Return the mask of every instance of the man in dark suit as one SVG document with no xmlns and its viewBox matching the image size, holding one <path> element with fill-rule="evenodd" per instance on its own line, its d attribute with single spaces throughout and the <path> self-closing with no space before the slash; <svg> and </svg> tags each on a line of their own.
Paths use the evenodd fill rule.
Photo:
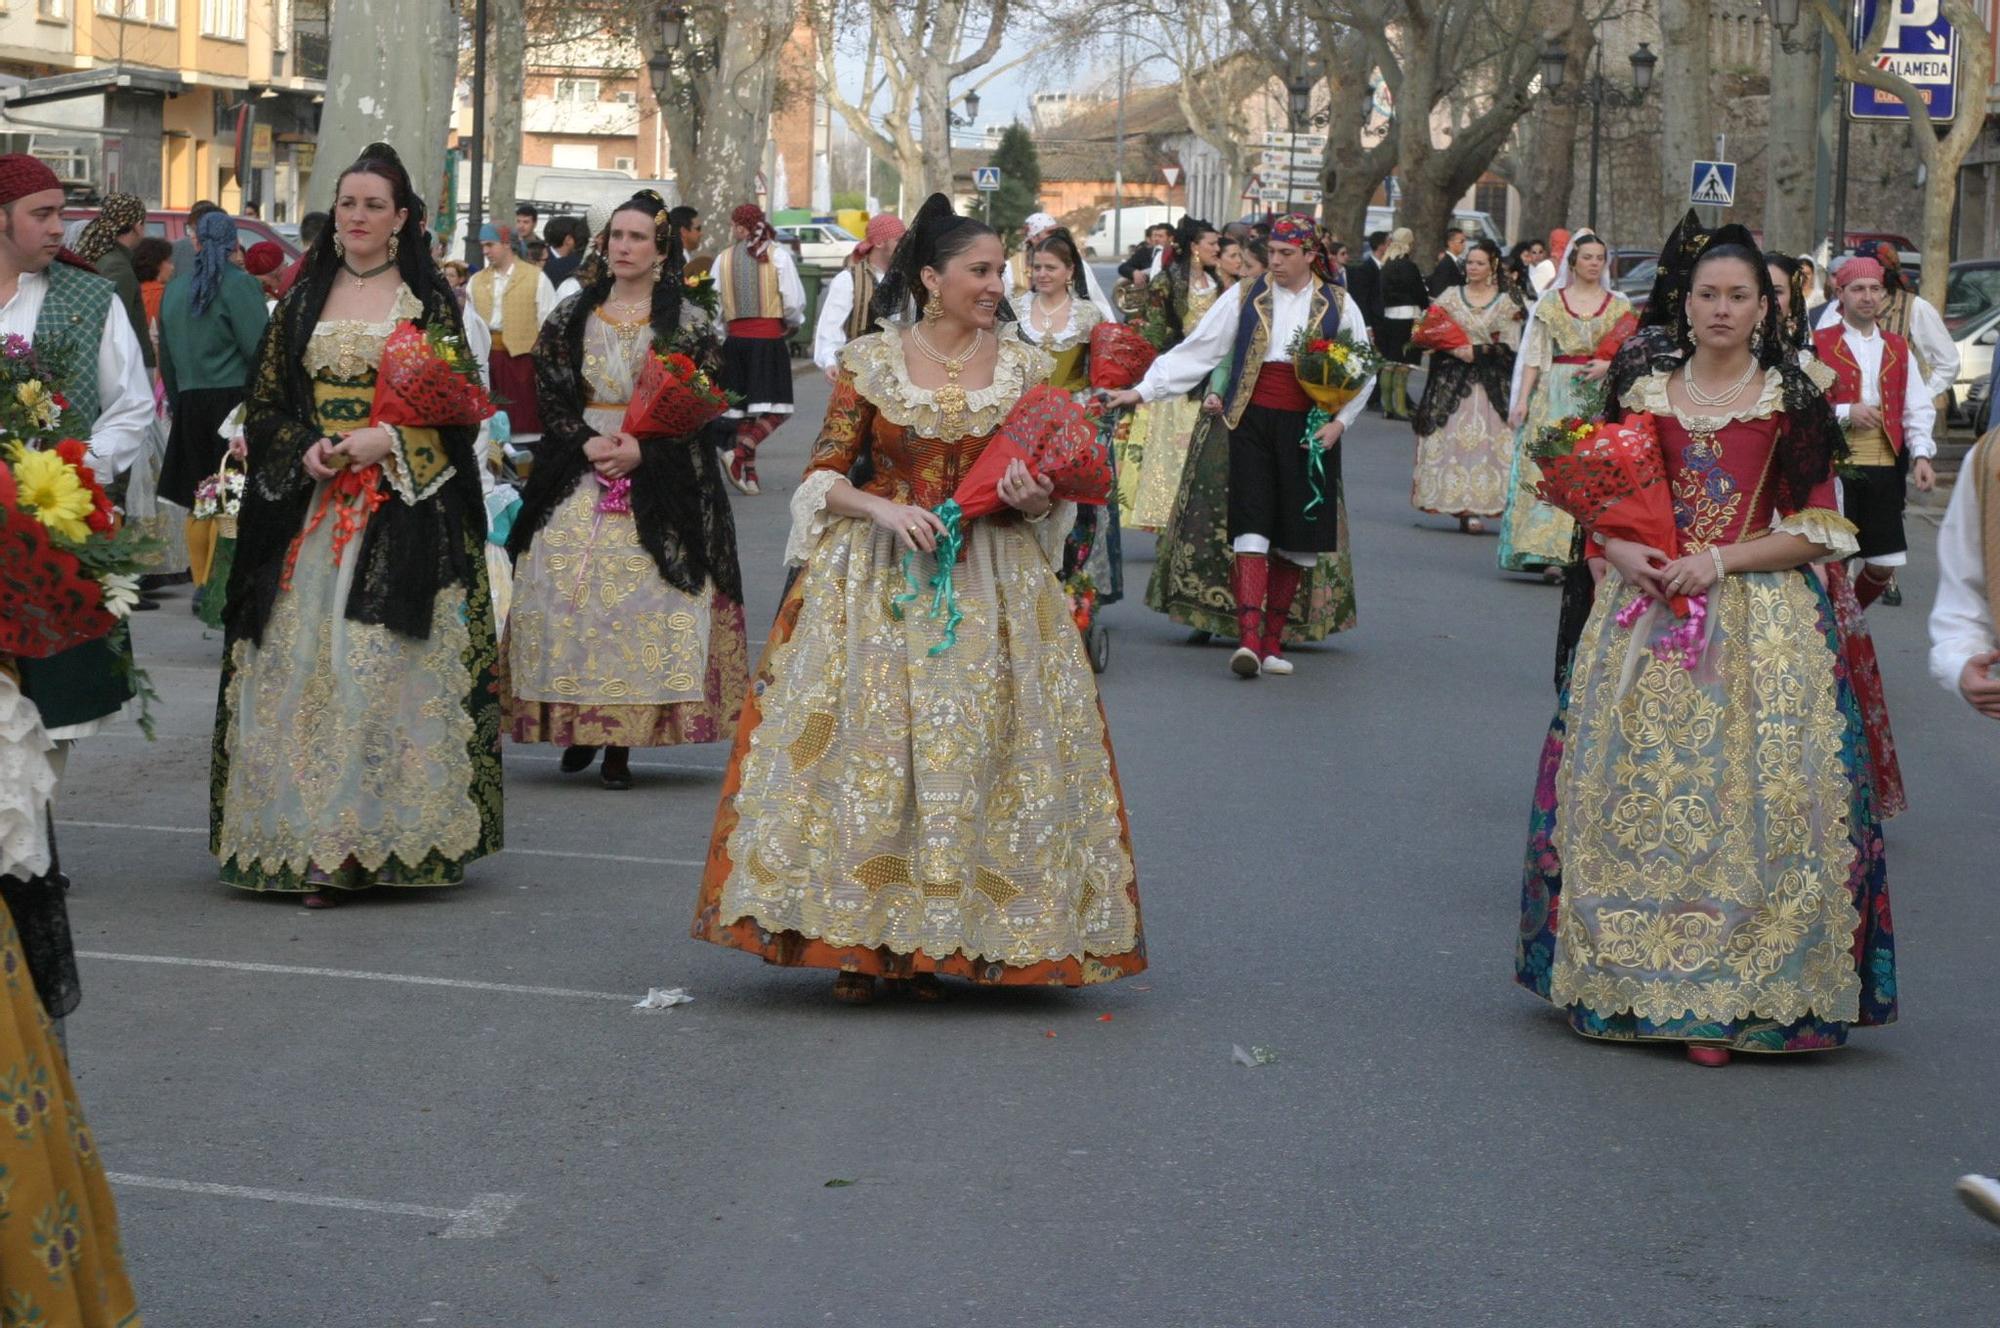
<svg viewBox="0 0 2000 1328">
<path fill-rule="evenodd" d="M 1347 266 L 1346 273 L 1348 290 L 1369 329 L 1372 339 L 1379 339 L 1383 307 L 1381 280 L 1381 255 L 1388 242 L 1388 231 L 1377 230 L 1368 234 L 1365 240 L 1365 252 L 1360 261 Z M 1379 379 L 1371 394 L 1370 406 L 1379 406 Z"/>
<path fill-rule="evenodd" d="M 1463 256 L 1467 247 L 1467 235 L 1461 228 L 1453 227 L 1446 231 L 1446 247 L 1427 282 L 1427 287 L 1434 300 L 1451 286 L 1463 285 L 1465 281 Z"/>
</svg>

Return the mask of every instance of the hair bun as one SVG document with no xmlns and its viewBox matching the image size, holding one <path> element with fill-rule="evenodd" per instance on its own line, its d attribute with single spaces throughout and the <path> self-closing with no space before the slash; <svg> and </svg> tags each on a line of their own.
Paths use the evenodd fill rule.
<svg viewBox="0 0 2000 1328">
<path fill-rule="evenodd" d="M 948 196 L 941 192 L 935 192 L 927 198 L 918 211 L 913 223 L 913 227 L 957 218 L 957 214 Z"/>
<path fill-rule="evenodd" d="M 373 159 L 386 161 L 401 165 L 400 157 L 394 148 L 386 142 L 376 141 L 370 143 L 362 149 L 359 155 L 359 159 Z"/>
</svg>

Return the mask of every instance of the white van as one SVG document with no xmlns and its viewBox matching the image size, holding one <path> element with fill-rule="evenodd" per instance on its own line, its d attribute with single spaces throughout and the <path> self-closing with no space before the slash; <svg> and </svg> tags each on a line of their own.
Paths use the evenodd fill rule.
<svg viewBox="0 0 2000 1328">
<path fill-rule="evenodd" d="M 1143 240 L 1147 226 L 1159 224 L 1173 225 L 1185 210 L 1162 204 L 1125 205 L 1122 209 L 1106 209 L 1082 241 L 1085 257 L 1121 261 L 1132 248 Z"/>
<path fill-rule="evenodd" d="M 1454 210 L 1450 224 L 1462 229 L 1470 239 L 1489 238 L 1504 249 L 1507 242 L 1489 212 L 1469 210 Z M 1394 230 L 1397 224 L 1395 214 L 1391 207 L 1371 206 L 1367 209 L 1364 234 Z"/>
</svg>

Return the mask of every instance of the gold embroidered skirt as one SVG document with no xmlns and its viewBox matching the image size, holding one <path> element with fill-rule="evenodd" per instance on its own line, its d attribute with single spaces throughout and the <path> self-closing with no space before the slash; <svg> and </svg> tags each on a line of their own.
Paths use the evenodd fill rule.
<svg viewBox="0 0 2000 1328">
<path fill-rule="evenodd" d="M 1860 929 L 1880 886 L 1879 841 L 1865 795 L 1856 799 L 1859 717 L 1837 679 L 1829 610 L 1809 577 L 1796 572 L 1731 575 L 1710 596 L 1710 641 L 1694 670 L 1656 656 L 1649 647 L 1672 623 L 1657 609 L 1628 632 L 1613 619 L 1638 593 L 1611 576 L 1602 588 L 1576 653 L 1557 790 L 1555 842 L 1561 865 L 1561 888 L 1550 996 L 1600 1022 L 1631 1015 L 1658 1035 L 1730 1042 L 1746 1024 L 1839 1026 L 1863 1020 L 1864 987 L 1882 978 L 1859 970 L 1854 953 L 1873 949 Z M 1886 928 L 1886 893 L 1878 921 Z"/>
<path fill-rule="evenodd" d="M 598 512 L 599 485 L 587 477 L 557 509 L 518 562 L 504 655 L 507 730 L 514 741 L 573 745 L 660 746 L 729 739 L 749 676 L 743 609 L 716 592 L 692 597 L 663 580 L 629 512 Z"/>
<path fill-rule="evenodd" d="M 956 579 L 961 621 L 954 646 L 933 657 L 944 630 L 920 602 L 898 612 L 893 601 L 906 587 L 901 555 L 892 539 L 863 520 L 831 521 L 782 606 L 752 696 L 746 701 L 712 839 L 693 935 L 778 962 L 885 975 L 935 971 L 985 982 L 1075 985 L 1115 979 L 1145 967 L 1136 882 L 1122 797 L 1095 683 L 1049 556 L 1026 525 L 972 521 Z"/>
</svg>

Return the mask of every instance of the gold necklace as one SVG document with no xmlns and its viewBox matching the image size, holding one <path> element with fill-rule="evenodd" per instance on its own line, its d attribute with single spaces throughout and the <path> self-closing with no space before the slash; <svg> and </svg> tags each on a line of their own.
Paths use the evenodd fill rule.
<svg viewBox="0 0 2000 1328">
<path fill-rule="evenodd" d="M 969 347 L 957 356 L 947 356 L 931 345 L 920 327 L 912 327 L 911 335 L 923 355 L 944 369 L 946 383 L 932 393 L 940 414 L 941 435 L 957 437 L 962 428 L 968 397 L 959 380 L 961 372 L 983 345 L 984 329 L 977 329 Z"/>
</svg>

